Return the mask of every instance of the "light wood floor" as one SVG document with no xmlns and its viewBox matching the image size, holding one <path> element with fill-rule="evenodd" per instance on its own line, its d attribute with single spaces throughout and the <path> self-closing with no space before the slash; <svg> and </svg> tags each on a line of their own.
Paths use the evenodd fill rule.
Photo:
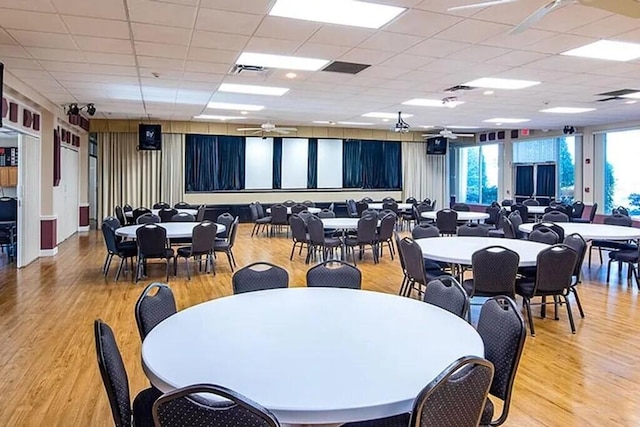
<svg viewBox="0 0 640 427">
<path fill-rule="evenodd" d="M 105 253 L 101 235 L 94 231 L 71 237 L 62 244 L 56 257 L 41 259 L 24 269 L 2 268 L 0 284 L 0 426 L 106 426 L 113 425 L 105 392 L 98 372 L 93 337 L 93 320 L 100 317 L 114 328 L 125 361 L 133 394 L 149 385 L 140 366 L 140 342 L 134 319 L 134 304 L 146 281 L 136 285 L 126 279 L 114 283 L 112 273 L 106 281 L 100 271 Z M 637 288 L 626 285 L 626 274 L 620 277 L 614 274 L 610 287 L 597 280 L 604 278 L 604 269 L 596 265 L 590 271 L 585 267 L 586 281 L 580 290 L 587 317 L 581 320 L 576 312 L 578 334 L 571 335 L 565 312 L 561 311 L 561 321 L 536 319 L 536 338 L 528 337 L 516 382 L 512 409 L 507 426 L 640 426 L 640 407 L 637 403 L 640 392 L 640 320 Z M 258 260 L 268 260 L 289 270 L 292 286 L 302 286 L 307 268 L 301 256 L 289 262 L 290 240 L 283 238 L 249 237 L 250 225 L 241 225 L 235 252 L 239 266 Z M 183 265 L 170 284 L 176 295 L 179 309 L 230 294 L 230 270 L 225 258 L 218 256 L 217 275 L 197 275 L 188 283 Z M 364 289 L 396 293 L 401 279 L 399 262 L 390 260 L 386 252 L 382 262 L 374 266 L 370 256 L 359 265 L 363 272 Z M 159 266 L 150 270 L 150 281 L 163 281 L 163 268 Z"/>
</svg>

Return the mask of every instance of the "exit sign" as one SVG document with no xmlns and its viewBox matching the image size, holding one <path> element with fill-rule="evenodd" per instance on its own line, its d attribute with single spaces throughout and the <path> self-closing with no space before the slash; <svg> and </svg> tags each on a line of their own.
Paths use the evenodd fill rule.
<svg viewBox="0 0 640 427">
<path fill-rule="evenodd" d="M 523 129 L 521 130 L 520 131 L 520 136 L 529 136 L 530 134 L 530 130 L 528 129 Z"/>
</svg>

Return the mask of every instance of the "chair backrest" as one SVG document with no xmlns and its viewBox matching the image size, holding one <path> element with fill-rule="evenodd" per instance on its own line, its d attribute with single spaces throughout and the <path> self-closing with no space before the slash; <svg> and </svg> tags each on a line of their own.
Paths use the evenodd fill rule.
<svg viewBox="0 0 640 427">
<path fill-rule="evenodd" d="M 415 206 L 414 207 L 418 214 L 417 218 L 420 220 L 421 219 L 421 214 L 425 212 L 429 212 L 433 211 L 433 209 L 432 205 L 428 204 L 424 203 L 420 203 Z"/>
<path fill-rule="evenodd" d="M 297 214 L 290 215 L 289 221 L 291 230 L 292 238 L 294 242 L 307 242 L 306 229 L 306 225 L 304 220 Z"/>
<path fill-rule="evenodd" d="M 127 427 L 131 426 L 132 414 L 128 378 L 127 373 L 117 344 L 112 329 L 105 323 L 98 319 L 94 321 L 94 333 L 98 364 L 102 379 L 108 398 L 116 427 Z"/>
<path fill-rule="evenodd" d="M 227 212 L 226 213 L 220 214 L 217 218 L 215 222 L 219 223 L 225 226 L 225 231 L 220 233 L 220 237 L 223 238 L 227 238 L 230 234 L 230 229 L 231 225 L 235 219 L 234 216 Z"/>
<path fill-rule="evenodd" d="M 161 222 L 170 222 L 172 219 L 174 215 L 178 214 L 178 211 L 174 208 L 168 207 L 170 208 L 161 208 L 158 213 L 159 218 L 160 216 Z"/>
<path fill-rule="evenodd" d="M 540 204 L 537 200 L 533 199 L 527 199 L 522 202 L 522 204 L 525 206 L 539 206 Z"/>
<path fill-rule="evenodd" d="M 584 238 L 580 234 L 576 233 L 572 233 L 563 239 L 562 243 L 574 250 L 577 254 L 576 263 L 574 270 L 573 275 L 576 279 L 576 281 L 580 281 L 583 261 L 586 254 L 587 248 L 587 244 Z"/>
<path fill-rule="evenodd" d="M 335 203 L 333 202 L 329 205 L 328 209 L 333 212 L 335 208 Z"/>
<path fill-rule="evenodd" d="M 383 201 L 383 209 L 388 209 L 396 213 L 398 212 L 398 203 L 394 200 L 393 199 L 389 200 Z"/>
<path fill-rule="evenodd" d="M 172 207 L 168 204 L 169 203 L 164 202 L 156 202 L 153 206 L 152 208 L 155 209 L 167 209 Z"/>
<path fill-rule="evenodd" d="M 307 210 L 307 206 L 303 204 L 298 203 L 291 207 L 291 213 L 299 213 Z"/>
<path fill-rule="evenodd" d="M 458 212 L 470 212 L 470 206 L 464 203 L 456 203 L 452 205 L 451 209 Z"/>
<path fill-rule="evenodd" d="M 515 284 L 519 261 L 519 257 L 518 253 L 502 246 L 491 246 L 472 253 L 473 287 L 470 297 L 477 293 L 484 295 L 507 295 L 513 298 L 515 297 Z"/>
<path fill-rule="evenodd" d="M 309 236 L 309 240 L 312 245 L 324 245 L 325 238 L 324 233 L 324 227 L 322 221 L 317 216 L 313 215 L 308 218 L 308 219 L 306 224 Z"/>
<path fill-rule="evenodd" d="M 257 211 L 258 211 L 258 217 L 261 218 L 265 217 L 265 214 L 264 209 L 261 203 L 262 202 L 256 201 L 255 203 Z"/>
<path fill-rule="evenodd" d="M 328 260 L 309 269 L 306 275 L 307 287 L 329 287 L 338 288 L 361 289 L 362 275 L 358 268 L 346 262 L 338 260 Z"/>
<path fill-rule="evenodd" d="M 237 235 L 237 232 L 239 224 L 239 217 L 235 217 L 235 218 L 230 227 L 231 227 L 230 233 L 228 238 L 229 242 L 229 248 L 231 248 L 234 246 Z"/>
<path fill-rule="evenodd" d="M 212 253 L 214 250 L 215 241 L 217 233 L 217 224 L 210 221 L 203 221 L 194 227 L 192 233 L 192 244 L 191 242 L 192 253 L 197 254 Z"/>
<path fill-rule="evenodd" d="M 144 257 L 154 257 L 159 256 L 164 257 L 166 242 L 166 229 L 156 224 L 146 224 L 139 227 L 136 231 L 136 235 L 138 247 L 138 255 Z"/>
<path fill-rule="evenodd" d="M 512 206 L 513 204 L 513 200 L 511 199 L 504 199 L 501 204 L 504 207 Z"/>
<path fill-rule="evenodd" d="M 366 196 L 361 199 L 361 202 L 368 203 L 372 203 L 373 201 L 374 200 L 370 197 Z"/>
<path fill-rule="evenodd" d="M 195 222 L 196 218 L 192 214 L 184 212 L 178 212 L 178 213 L 172 216 L 171 218 L 171 222 Z"/>
<path fill-rule="evenodd" d="M 289 199 L 281 203 L 286 207 L 293 207 L 296 203 L 296 202 L 290 199 Z"/>
<path fill-rule="evenodd" d="M 515 230 L 513 222 L 507 217 L 502 218 L 502 225 L 501 229 L 504 231 L 504 237 L 510 239 L 517 239 L 517 234 Z"/>
<path fill-rule="evenodd" d="M 400 261 L 401 266 L 403 273 L 403 275 L 406 271 L 406 266 L 404 256 L 404 254 L 400 247 L 400 244 L 401 240 L 399 235 L 398 232 L 394 230 L 394 239 Z"/>
<path fill-rule="evenodd" d="M 478 426 L 485 404 L 493 376 L 494 370 L 493 365 L 486 360 L 478 357 L 466 356 L 457 360 L 447 367 L 443 372 L 421 391 L 414 402 L 409 424 L 412 427 L 432 426 L 445 427 L 474 427 Z"/>
<path fill-rule="evenodd" d="M 161 396 L 153 405 L 153 419 L 157 427 L 200 427 L 223 426 L 263 427 L 276 427 L 281 426 L 274 415 L 265 408 L 238 393 L 224 387 L 210 384 L 196 384 L 174 390 Z M 216 399 L 206 399 L 206 394 L 213 395 Z M 221 403 L 220 398 L 225 399 Z"/>
<path fill-rule="evenodd" d="M 287 207 L 282 204 L 276 204 L 271 206 L 271 210 L 272 224 L 277 225 L 284 225 L 288 224 L 287 217 Z"/>
<path fill-rule="evenodd" d="M 184 202 L 179 202 L 174 205 L 174 208 L 179 209 L 188 209 L 191 207 L 188 203 Z"/>
<path fill-rule="evenodd" d="M 152 224 L 159 223 L 161 222 L 161 218 L 157 215 L 150 213 L 146 213 L 146 214 L 139 216 L 136 220 L 136 224 Z"/>
<path fill-rule="evenodd" d="M 288 272 L 283 268 L 267 262 L 256 262 L 237 270 L 232 277 L 232 286 L 234 295 L 247 292 L 274 289 L 288 287 L 289 277 Z"/>
<path fill-rule="evenodd" d="M 578 255 L 573 249 L 563 244 L 556 244 L 538 253 L 537 260 L 536 280 L 535 284 L 534 295 L 538 292 L 545 293 L 559 293 L 569 288 L 572 282 L 572 278 Z"/>
<path fill-rule="evenodd" d="M 581 201 L 575 201 L 572 206 L 573 208 L 572 213 L 573 211 L 573 218 L 581 218 L 584 211 L 585 206 L 583 202 Z"/>
<path fill-rule="evenodd" d="M 418 203 L 416 198 L 414 197 L 408 197 L 407 199 L 406 197 L 405 203 L 410 204 L 414 204 L 414 205 Z"/>
<path fill-rule="evenodd" d="M 422 224 L 417 226 L 413 229 L 411 234 L 413 239 L 429 238 L 434 237 L 439 237 L 440 233 L 439 229 L 435 226 L 430 224 Z"/>
<path fill-rule="evenodd" d="M 598 203 L 597 202 L 593 204 L 590 213 L 590 222 L 593 223 L 595 216 L 597 212 L 598 207 Z"/>
<path fill-rule="evenodd" d="M 425 285 L 427 284 L 426 276 L 424 266 L 424 260 L 421 248 L 413 239 L 406 237 L 400 241 L 399 249 L 403 254 L 406 273 L 411 279 L 418 283 Z"/>
<path fill-rule="evenodd" d="M 114 254 L 118 253 L 118 248 L 117 237 L 115 233 L 115 229 L 107 222 L 103 222 L 101 227 L 108 253 Z"/>
<path fill-rule="evenodd" d="M 316 207 L 315 202 L 314 202 L 310 200 L 306 200 L 301 203 L 307 207 Z"/>
<path fill-rule="evenodd" d="M 136 321 L 141 340 L 144 340 L 151 330 L 164 320 L 177 312 L 176 302 L 172 291 L 168 285 L 160 283 L 150 283 L 144 290 L 138 299 L 135 306 L 135 313 Z M 151 293 L 156 290 L 155 294 Z"/>
<path fill-rule="evenodd" d="M 485 219 L 485 224 L 489 224 L 493 225 L 497 224 L 498 217 L 500 213 L 501 209 L 499 206 L 488 206 L 485 210 L 486 213 L 489 214 L 489 218 Z"/>
<path fill-rule="evenodd" d="M 3 196 L 4 197 L 0 197 L 0 221 L 16 221 L 17 217 L 18 203 L 16 198 Z"/>
<path fill-rule="evenodd" d="M 115 215 L 116 217 L 119 221 L 122 226 L 126 225 L 127 223 L 126 217 L 123 210 L 121 206 L 117 205 L 116 207 L 115 205 Z"/>
<path fill-rule="evenodd" d="M 137 219 L 141 216 L 148 213 L 150 213 L 152 212 L 148 209 L 143 207 L 139 207 L 132 211 L 132 218 L 134 223 L 137 223 Z"/>
<path fill-rule="evenodd" d="M 436 213 L 436 225 L 441 233 L 450 234 L 456 234 L 457 230 L 457 220 L 458 216 L 457 211 L 450 209 L 442 209 Z"/>
<path fill-rule="evenodd" d="M 362 214 L 367 208 L 368 210 L 368 203 L 364 201 L 358 201 L 360 202 L 356 202 L 356 211 L 358 216 L 362 216 Z"/>
<path fill-rule="evenodd" d="M 123 205 L 123 211 L 126 212 L 133 211 L 133 209 L 131 205 L 127 203 Z"/>
<path fill-rule="evenodd" d="M 367 208 L 360 213 L 360 217 L 369 216 L 373 216 L 378 217 L 378 211 L 374 209 L 371 209 Z"/>
<path fill-rule="evenodd" d="M 507 417 L 509 410 L 513 385 L 527 334 L 524 320 L 514 300 L 505 296 L 499 296 L 488 299 L 482 306 L 478 321 L 477 330 L 483 341 L 485 350 L 485 358 L 493 364 L 495 371 L 490 390 L 490 394 L 504 401 L 502 412 L 499 418 L 492 422 L 492 425 L 500 425 L 504 423 Z"/>
<path fill-rule="evenodd" d="M 253 202 L 249 204 L 249 206 L 251 217 L 252 222 L 255 223 L 259 218 L 257 208 L 255 204 Z"/>
<path fill-rule="evenodd" d="M 357 225 L 357 239 L 359 243 L 373 243 L 376 239 L 376 233 L 378 222 L 377 214 L 376 216 L 365 216 L 359 219 Z"/>
<path fill-rule="evenodd" d="M 198 208 L 196 216 L 196 220 L 197 222 L 201 222 L 205 220 L 206 206 L 204 205 L 200 205 Z M 257 210 L 257 206 L 255 206 L 256 208 L 256 212 Z M 258 213 L 258 218 L 260 217 Z"/>
<path fill-rule="evenodd" d="M 114 230 L 118 228 L 122 225 L 118 218 L 112 216 L 108 216 L 103 219 L 103 224 L 106 224 L 113 228 Z"/>
<path fill-rule="evenodd" d="M 468 223 L 461 226 L 457 228 L 457 235 L 460 236 L 483 237 L 487 237 L 489 229 L 487 226 L 484 226 L 477 223 Z"/>
<path fill-rule="evenodd" d="M 564 230 L 561 226 L 556 224 L 552 222 L 544 221 L 540 222 L 533 225 L 533 230 L 537 230 L 539 228 L 543 227 L 548 228 L 552 230 L 557 234 L 558 238 L 558 243 L 563 241 L 565 236 Z"/>
<path fill-rule="evenodd" d="M 555 210 L 544 214 L 542 217 L 542 220 L 551 222 L 562 223 L 569 222 L 570 218 L 569 217 L 566 213 L 561 212 L 557 210 Z"/>
<path fill-rule="evenodd" d="M 528 218 L 528 207 L 524 205 L 520 204 L 516 204 L 511 206 L 511 211 L 514 212 L 516 211 L 519 212 L 521 218 L 524 223 Z"/>
<path fill-rule="evenodd" d="M 432 211 L 436 209 L 437 204 L 437 200 L 435 198 L 432 202 L 431 200 L 431 205 L 430 203 L 431 209 Z"/>
<path fill-rule="evenodd" d="M 380 226 L 378 232 L 378 239 L 381 241 L 388 241 L 393 237 L 393 233 L 395 229 L 396 221 L 396 217 L 391 214 L 387 214 L 382 218 L 380 222 Z"/>
<path fill-rule="evenodd" d="M 451 276 L 441 276 L 428 282 L 422 301 L 435 305 L 465 319 L 469 308 L 469 298 L 467 293 L 457 280 Z"/>
<path fill-rule="evenodd" d="M 316 215 L 320 218 L 335 218 L 336 216 L 334 211 L 329 209 L 321 209 L 323 210 Z"/>
<path fill-rule="evenodd" d="M 631 227 L 633 224 L 633 220 L 628 216 L 619 213 L 615 213 L 614 215 L 608 216 L 603 219 L 603 223 L 609 225 L 613 225 Z"/>
<path fill-rule="evenodd" d="M 522 237 L 522 233 L 519 228 L 523 223 L 526 219 L 528 217 L 522 217 L 522 214 L 520 210 L 514 210 L 508 217 L 512 225 L 515 236 L 514 238 L 520 238 Z"/>
<path fill-rule="evenodd" d="M 395 219 L 393 220 L 397 220 L 398 214 L 398 213 L 388 209 L 383 209 L 379 211 L 377 215 L 378 218 L 381 219 L 388 215 L 392 216 Z"/>
<path fill-rule="evenodd" d="M 544 226 L 540 226 L 532 231 L 529 235 L 528 240 L 535 242 L 548 244 L 549 245 L 553 245 L 559 243 L 560 239 L 557 233 L 550 228 Z"/>
<path fill-rule="evenodd" d="M 629 212 L 628 211 L 625 207 L 621 206 L 618 206 L 612 210 L 612 215 L 618 214 L 623 215 L 628 217 L 629 216 Z"/>
<path fill-rule="evenodd" d="M 355 200 L 351 199 L 347 199 L 346 202 L 347 214 L 351 217 L 353 217 L 357 215 L 356 203 Z"/>
</svg>

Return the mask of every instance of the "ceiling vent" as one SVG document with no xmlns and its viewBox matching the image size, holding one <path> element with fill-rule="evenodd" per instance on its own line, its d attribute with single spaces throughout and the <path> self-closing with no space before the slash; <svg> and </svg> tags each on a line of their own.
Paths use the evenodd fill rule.
<svg viewBox="0 0 640 427">
<path fill-rule="evenodd" d="M 457 86 L 453 86 L 444 90 L 446 92 L 469 91 L 470 91 L 478 89 L 479 88 L 463 85 L 455 85 Z"/>
<path fill-rule="evenodd" d="M 265 77 L 271 75 L 271 70 L 267 68 L 259 66 L 237 64 L 230 70 L 229 74 L 241 75 L 252 75 L 261 76 Z"/>
<path fill-rule="evenodd" d="M 621 90 L 611 91 L 597 94 L 597 96 L 606 98 L 596 100 L 599 102 L 606 102 L 616 100 L 627 100 L 630 98 L 625 98 L 622 96 L 640 92 L 640 89 L 623 89 Z"/>
<path fill-rule="evenodd" d="M 323 69 L 321 71 L 342 73 L 349 74 L 356 74 L 362 71 L 371 66 L 370 64 L 366 64 L 354 63 L 338 61 L 333 61 Z"/>
</svg>

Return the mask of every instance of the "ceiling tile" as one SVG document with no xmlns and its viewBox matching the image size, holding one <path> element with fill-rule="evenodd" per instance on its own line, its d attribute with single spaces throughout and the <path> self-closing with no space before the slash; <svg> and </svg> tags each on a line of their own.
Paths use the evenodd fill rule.
<svg viewBox="0 0 640 427">
<path fill-rule="evenodd" d="M 5 70 L 22 69 L 42 70 L 42 67 L 37 61 L 30 59 L 14 58 L 3 56 L 2 61 L 5 67 Z"/>
<path fill-rule="evenodd" d="M 217 83 L 222 81 L 225 75 L 209 73 L 205 73 L 185 72 L 184 75 L 184 81 L 192 81 L 212 83 L 215 82 Z"/>
<path fill-rule="evenodd" d="M 128 5 L 131 22 L 145 23 L 185 28 L 192 28 L 196 17 L 197 8 L 181 5 L 173 4 L 150 0 L 128 0 Z"/>
<path fill-rule="evenodd" d="M 150 56 L 165 58 L 184 59 L 186 56 L 188 48 L 185 46 L 147 42 L 136 41 L 134 44 L 137 55 Z"/>
<path fill-rule="evenodd" d="M 600 20 L 572 29 L 570 33 L 584 36 L 602 38 L 611 38 L 614 36 L 638 29 L 638 20 L 632 18 L 619 15 L 611 15 Z"/>
<path fill-rule="evenodd" d="M 209 30 L 214 29 L 219 32 L 248 35 L 252 35 L 262 20 L 262 16 L 258 15 L 208 9 L 200 9 L 197 17 L 196 28 L 200 30 Z"/>
<path fill-rule="evenodd" d="M 221 63 L 196 61 L 188 60 L 185 65 L 185 71 L 188 72 L 207 73 L 222 74 L 226 74 L 230 69 L 230 65 Z"/>
<path fill-rule="evenodd" d="M 321 24 L 308 21 L 304 21 L 279 17 L 266 16 L 256 31 L 254 35 L 263 37 L 298 41 L 302 42 L 307 40 L 311 36 L 321 27 Z"/>
<path fill-rule="evenodd" d="M 610 15 L 610 12 L 595 8 L 583 6 L 578 4 L 570 4 L 567 6 L 556 10 L 546 16 L 534 25 L 535 28 L 552 31 L 561 32 L 566 32 L 571 30 L 599 20 L 605 18 Z"/>
<path fill-rule="evenodd" d="M 394 79 L 410 71 L 411 70 L 395 67 L 374 66 L 362 71 L 359 75 L 369 77 L 390 79 Z"/>
<path fill-rule="evenodd" d="M 23 48 L 19 46 L 9 45 L 0 45 L 0 58 L 8 57 L 19 58 L 27 58 L 31 59 L 30 54 Z"/>
<path fill-rule="evenodd" d="M 84 36 L 73 36 L 74 39 L 81 50 L 86 51 L 113 53 L 122 53 L 124 54 L 133 53 L 133 51 L 130 40 L 107 38 Z"/>
<path fill-rule="evenodd" d="M 380 64 L 380 65 L 390 67 L 397 67 L 407 69 L 417 69 L 426 65 L 436 60 L 436 58 L 433 58 L 422 56 L 403 54 L 398 54 Z"/>
<path fill-rule="evenodd" d="M 77 47 L 70 35 L 66 34 L 50 33 L 45 33 L 32 31 L 16 30 L 8 30 L 9 34 L 15 38 L 21 46 L 44 47 L 63 49 L 69 49 L 73 50 L 78 48 Z"/>
<path fill-rule="evenodd" d="M 417 44 L 423 40 L 422 37 L 396 33 L 381 31 L 376 33 L 359 45 L 360 48 L 374 49 L 394 52 L 397 53 L 405 50 Z"/>
<path fill-rule="evenodd" d="M 379 64 L 389 59 L 396 55 L 392 52 L 389 52 L 377 50 L 365 49 L 360 48 L 356 48 L 351 50 L 344 55 L 339 58 L 342 61 L 354 62 L 359 63 L 375 65 L 373 64 Z"/>
<path fill-rule="evenodd" d="M 191 30 L 186 28 L 171 27 L 162 25 L 157 25 L 138 23 L 132 23 L 132 29 L 134 37 L 134 40 L 176 45 L 188 46 L 191 38 Z"/>
<path fill-rule="evenodd" d="M 487 62 L 494 58 L 510 53 L 512 51 L 504 48 L 492 47 L 479 45 L 475 45 L 456 52 L 452 55 L 453 59 L 461 59 L 473 62 Z"/>
<path fill-rule="evenodd" d="M 76 50 L 71 50 L 55 49 L 47 48 L 27 47 L 26 50 L 36 59 L 51 60 L 55 61 L 78 62 L 85 62 L 85 59 L 81 52 Z"/>
<path fill-rule="evenodd" d="M 409 10 L 384 27 L 384 31 L 389 31 L 426 37 L 430 37 L 448 28 L 461 21 L 461 18 L 453 16 L 418 10 Z"/>
<path fill-rule="evenodd" d="M 7 32 L 1 29 L 0 30 L 0 44 L 6 44 L 15 45 L 16 43 L 10 36 Z"/>
<path fill-rule="evenodd" d="M 231 11 L 259 14 L 266 14 L 270 9 L 270 5 L 274 2 L 271 0 L 200 0 L 200 6 L 204 8 L 208 8 Z"/>
<path fill-rule="evenodd" d="M 426 39 L 426 40 L 418 44 L 411 48 L 408 49 L 403 53 L 413 55 L 420 55 L 438 58 L 443 58 L 468 47 L 472 46 L 472 45 L 465 43 L 434 39 Z"/>
<path fill-rule="evenodd" d="M 518 49 L 523 49 L 524 47 L 549 38 L 559 34 L 553 32 L 533 29 L 529 29 L 521 33 L 514 34 L 502 33 L 484 40 L 481 44 L 485 45 Z"/>
<path fill-rule="evenodd" d="M 506 25 L 475 20 L 473 19 L 467 19 L 458 23 L 435 35 L 436 38 L 461 42 L 475 43 L 479 43 L 489 38 L 497 35 L 506 33 L 510 28 Z"/>
<path fill-rule="evenodd" d="M 200 47 L 218 49 L 235 50 L 242 51 L 249 39 L 249 37 L 242 35 L 196 30 L 193 34 L 191 45 L 193 47 Z"/>
<path fill-rule="evenodd" d="M 187 58 L 194 61 L 214 62 L 221 63 L 235 63 L 238 56 L 237 52 L 232 51 L 215 49 L 211 49 L 191 47 L 189 51 Z"/>
<path fill-rule="evenodd" d="M 80 1 L 74 0 L 51 0 L 57 12 L 63 15 L 70 15 L 120 20 L 126 20 L 126 16 L 123 3 L 119 1 L 91 0 L 84 0 Z"/>
<path fill-rule="evenodd" d="M 64 21 L 72 34 L 89 36 L 126 39 L 130 38 L 128 22 L 122 21 L 110 20 L 71 16 L 63 16 Z"/>
<path fill-rule="evenodd" d="M 51 13 L 55 13 L 56 11 L 52 4 L 49 0 L 0 0 L 0 8 L 17 9 L 27 11 L 46 12 Z"/>
<path fill-rule="evenodd" d="M 65 26 L 59 16 L 54 14 L 37 12 L 8 9 L 0 9 L 0 26 L 6 29 L 16 29 L 57 33 L 67 33 Z"/>
<path fill-rule="evenodd" d="M 89 64 L 95 64 L 120 65 L 129 66 L 135 66 L 135 60 L 133 55 L 109 53 L 84 52 L 84 56 Z"/>
<path fill-rule="evenodd" d="M 523 66 L 524 65 L 547 57 L 547 54 L 533 52 L 519 51 L 509 51 L 505 54 L 487 61 L 488 63 L 493 64 L 515 67 Z"/>
<path fill-rule="evenodd" d="M 343 55 L 351 49 L 345 46 L 331 45 L 307 42 L 303 44 L 295 51 L 295 55 L 298 56 L 316 58 L 334 59 Z"/>
<path fill-rule="evenodd" d="M 560 34 L 550 38 L 546 38 L 536 43 L 526 46 L 523 50 L 540 52 L 552 54 L 557 54 L 597 41 L 597 39 L 569 34 Z"/>
<path fill-rule="evenodd" d="M 294 53 L 301 43 L 297 41 L 292 41 L 259 37 L 252 37 L 247 44 L 244 51 L 282 55 L 290 55 Z"/>
<path fill-rule="evenodd" d="M 498 5 L 481 9 L 476 9 L 476 13 L 473 14 L 473 19 L 492 22 L 496 23 L 507 24 L 511 26 L 515 26 L 524 20 L 541 7 L 549 3 L 549 0 L 528 0 L 525 2 L 519 2 L 519 1 L 509 4 Z"/>
<path fill-rule="evenodd" d="M 315 43 L 334 45 L 354 47 L 360 44 L 369 37 L 374 34 L 374 30 L 359 28 L 334 25 L 323 25 L 308 41 Z"/>
<path fill-rule="evenodd" d="M 162 73 L 167 70 L 183 71 L 184 62 L 183 60 L 164 58 L 153 57 L 143 56 L 138 56 L 138 65 L 141 67 L 154 69 L 154 72 Z"/>
</svg>

